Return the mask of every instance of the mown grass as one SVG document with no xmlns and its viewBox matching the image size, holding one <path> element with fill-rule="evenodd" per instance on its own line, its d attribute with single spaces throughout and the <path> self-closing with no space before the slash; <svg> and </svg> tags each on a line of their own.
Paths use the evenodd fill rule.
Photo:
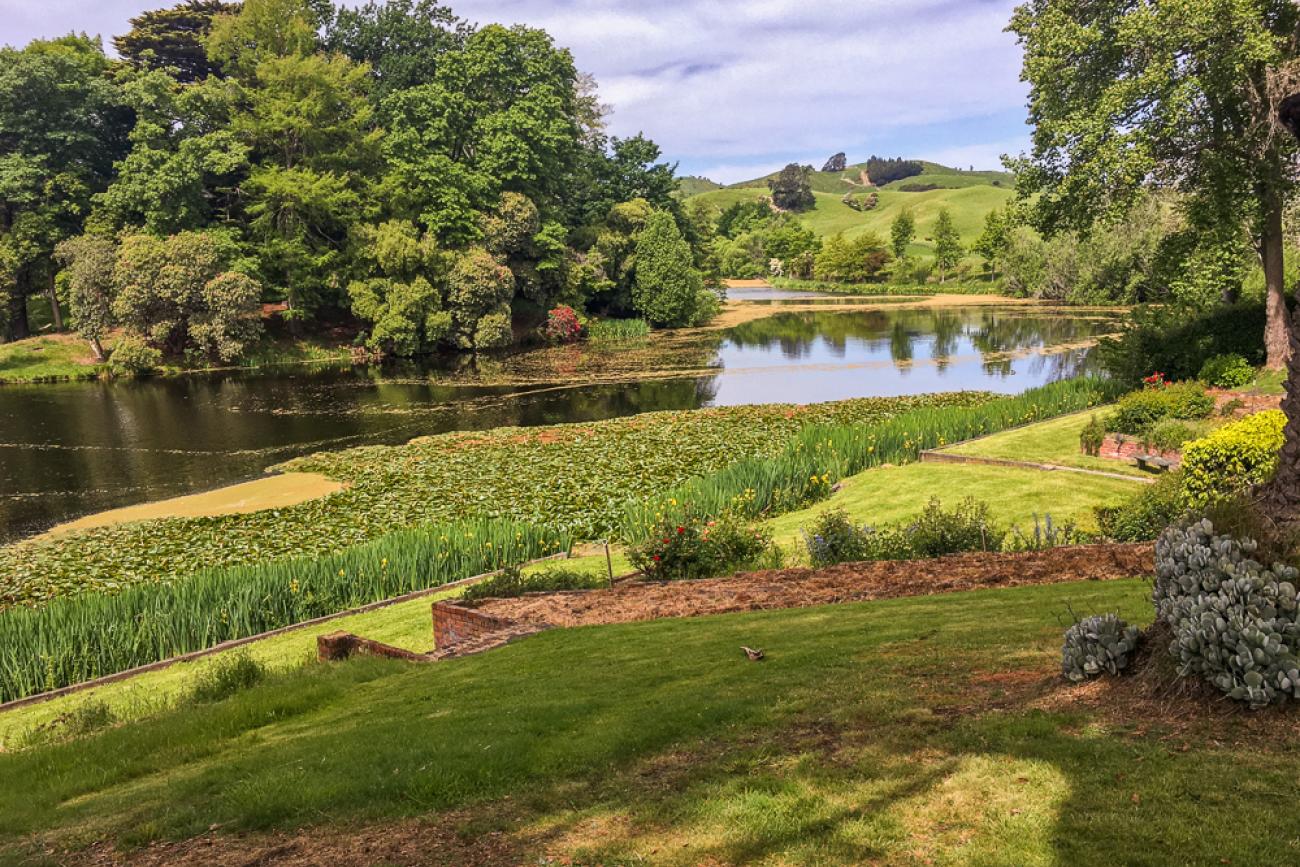
<svg viewBox="0 0 1300 867">
<path fill-rule="evenodd" d="M 1294 864 L 1299 828 L 1283 807 L 1300 765 L 1288 741 L 1247 736 L 1244 718 L 1217 716 L 1175 732 L 1161 719 L 1118 720 L 1061 700 L 1036 707 L 1025 685 L 1054 675 L 1066 611 L 1116 611 L 1136 623 L 1150 620 L 1147 587 L 1140 580 L 1045 586 L 849 605 L 548 632 L 492 653 L 424 668 L 370 659 L 283 675 L 223 702 L 191 708 L 65 744 L 0 755 L 0 839 L 10 857 L 41 845 L 82 845 L 102 838 L 126 846 L 209 831 L 232 834 L 269 828 L 338 827 L 453 810 L 463 841 L 491 831 L 517 849 L 519 864 L 568 857 L 582 863 L 647 863 L 1266 864 Z M 768 660 L 751 664 L 738 649 L 741 644 L 765 648 Z"/>
<path fill-rule="evenodd" d="M 1104 419 L 1108 412 L 1108 407 L 1094 409 L 1026 427 L 999 433 L 970 442 L 948 447 L 942 450 L 957 454 L 1055 465 L 1107 472 L 1146 478 L 1151 477 L 1130 462 L 1089 456 L 1081 452 L 1079 437 L 1093 416 Z"/>
<path fill-rule="evenodd" d="M 918 463 L 876 468 L 846 479 L 841 490 L 822 503 L 777 517 L 767 524 L 776 541 L 788 547 L 801 545 L 800 529 L 812 524 L 816 517 L 827 510 L 844 509 L 856 523 L 879 527 L 911 519 L 929 499 L 938 497 L 946 506 L 955 506 L 963 498 L 971 497 L 989 504 L 994 521 L 1003 527 L 1020 526 L 1022 530 L 1032 531 L 1034 515 L 1042 518 L 1050 513 L 1055 523 L 1073 521 L 1082 529 L 1096 532 L 1097 526 L 1092 510 L 1094 506 L 1114 505 L 1134 495 L 1141 488 L 1136 482 L 1077 474 L 989 466 Z"/>
<path fill-rule="evenodd" d="M 95 377 L 103 369 L 103 365 L 96 364 L 86 342 L 70 335 L 39 336 L 0 345 L 0 383 L 18 383 Z"/>
<path fill-rule="evenodd" d="M 770 405 L 653 413 L 600 422 L 440 435 L 397 446 L 374 446 L 308 456 L 282 465 L 282 469 L 318 472 L 349 485 L 345 491 L 291 507 L 242 515 L 162 520 L 102 528 L 0 548 L 0 605 L 38 604 L 66 595 L 184 577 L 206 568 L 327 555 L 409 527 L 475 518 L 499 518 L 566 530 L 577 538 L 604 539 L 616 528 L 626 499 L 661 491 L 746 458 L 779 454 L 793 435 L 807 424 L 872 424 L 922 406 L 974 406 L 992 399 L 985 393 L 853 400 L 808 406 Z"/>
</svg>

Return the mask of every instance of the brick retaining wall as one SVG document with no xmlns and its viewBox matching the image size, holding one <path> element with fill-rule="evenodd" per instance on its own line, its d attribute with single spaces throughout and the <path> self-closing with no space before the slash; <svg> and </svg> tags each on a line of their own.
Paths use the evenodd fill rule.
<svg viewBox="0 0 1300 867">
<path fill-rule="evenodd" d="M 1139 438 L 1132 437 L 1120 434 L 1107 434 L 1104 439 L 1099 452 L 1099 456 L 1106 459 L 1123 460 L 1133 460 L 1140 454 L 1157 455 L 1170 461 L 1175 465 L 1181 464 L 1181 452 L 1177 450 L 1159 450 L 1149 449 L 1144 446 Z"/>
<path fill-rule="evenodd" d="M 437 602 L 432 605 L 433 627 L 435 646 L 438 651 L 445 651 L 460 643 L 474 641 L 507 631 L 517 626 L 516 622 L 481 613 L 468 607 L 447 602 Z"/>
</svg>

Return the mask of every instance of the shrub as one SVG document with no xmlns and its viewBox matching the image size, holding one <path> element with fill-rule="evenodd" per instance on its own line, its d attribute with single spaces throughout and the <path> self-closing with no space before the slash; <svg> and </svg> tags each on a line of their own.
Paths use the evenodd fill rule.
<svg viewBox="0 0 1300 867">
<path fill-rule="evenodd" d="M 190 701 L 202 703 L 221 701 L 262 681 L 267 673 L 264 664 L 254 659 L 247 650 L 219 655 L 197 675 L 189 694 Z"/>
<path fill-rule="evenodd" d="M 1156 451 L 1179 451 L 1185 443 L 1196 438 L 1197 434 L 1195 430 L 1184 422 L 1171 418 L 1167 418 L 1153 424 L 1142 436 L 1142 442 L 1145 448 Z"/>
<path fill-rule="evenodd" d="M 1186 501 L 1192 507 L 1203 506 L 1269 480 L 1275 471 L 1284 436 L 1285 416 L 1281 411 L 1273 410 L 1255 414 L 1225 425 L 1212 433 L 1187 445 L 1183 452 L 1183 490 Z"/>
<path fill-rule="evenodd" d="M 163 360 L 161 351 L 147 344 L 143 339 L 132 336 L 123 336 L 116 341 L 110 356 L 110 364 L 113 372 L 121 375 L 134 376 L 148 373 L 156 370 Z"/>
<path fill-rule="evenodd" d="M 489 598 L 515 598 L 529 593 L 592 589 L 607 586 L 607 577 L 598 573 L 582 572 L 570 568 L 554 567 L 531 574 L 524 574 L 519 565 L 510 565 L 500 572 L 470 586 L 463 595 L 464 600 L 473 601 Z"/>
<path fill-rule="evenodd" d="M 1157 538 L 1162 531 L 1184 513 L 1181 472 L 1171 472 L 1162 476 L 1152 485 L 1146 486 L 1138 493 L 1123 503 L 1115 506 L 1095 507 L 1094 511 L 1102 536 L 1112 540 L 1122 542 L 1148 541 Z"/>
<path fill-rule="evenodd" d="M 819 515 L 811 526 L 803 529 L 802 533 L 813 567 L 821 567 L 844 562 L 857 562 L 871 559 L 872 548 L 868 539 L 869 531 L 854 525 L 845 511 L 841 509 L 827 511 Z"/>
<path fill-rule="evenodd" d="M 1004 550 L 1013 552 L 1038 551 L 1071 545 L 1084 544 L 1091 540 L 1090 535 L 1079 529 L 1075 522 L 1070 521 L 1060 524 L 1055 523 L 1049 513 L 1041 521 L 1036 513 L 1033 517 L 1033 534 L 1024 533 L 1018 526 L 1013 526 L 1003 545 Z"/>
<path fill-rule="evenodd" d="M 1109 613 L 1086 618 L 1075 623 L 1065 632 L 1062 654 L 1062 672 L 1067 679 L 1077 683 L 1106 673 L 1117 675 L 1128 666 L 1140 640 L 1140 632 L 1137 627 L 1129 625 L 1115 614 Z"/>
<path fill-rule="evenodd" d="M 1244 408 L 1246 404 L 1241 398 L 1233 398 L 1223 404 L 1220 408 L 1219 415 L 1224 418 L 1228 418 L 1234 416 L 1236 412 Z"/>
<path fill-rule="evenodd" d="M 999 550 L 1007 533 L 994 527 L 989 517 L 989 506 L 972 499 L 965 499 L 950 511 L 944 510 L 939 498 L 933 498 L 922 512 L 911 522 L 877 530 L 869 527 L 855 528 L 843 512 L 827 512 L 803 533 L 811 561 L 816 567 L 854 561 L 925 559 L 970 551 Z"/>
<path fill-rule="evenodd" d="M 1206 360 L 1199 371 L 1198 379 L 1210 386 L 1222 388 L 1235 388 L 1247 385 L 1255 378 L 1255 370 L 1245 358 L 1235 353 L 1227 353 L 1213 356 Z"/>
<path fill-rule="evenodd" d="M 1120 399 L 1107 423 L 1108 430 L 1131 435 L 1142 435 L 1155 423 L 1165 418 L 1184 419 L 1196 419 L 1208 417 L 1214 410 L 1214 401 L 1197 382 L 1187 382 L 1160 388 L 1150 388 L 1131 392 Z"/>
<path fill-rule="evenodd" d="M 1156 574 L 1153 596 L 1157 617 L 1173 631 L 1170 651 L 1177 661 L 1180 674 L 1201 676 L 1227 696 L 1256 708 L 1300 696 L 1300 662 L 1295 653 L 1300 644 L 1300 599 L 1296 590 L 1297 569 L 1279 562 L 1267 567 L 1251 558 L 1259 546 L 1252 540 L 1215 535 L 1212 522 L 1204 518 L 1185 527 L 1172 526 L 1162 534 L 1156 545 Z"/>
<path fill-rule="evenodd" d="M 1080 446 L 1084 454 L 1094 457 L 1098 456 L 1105 437 L 1105 426 L 1095 414 L 1090 417 L 1089 422 L 1080 433 Z"/>
<path fill-rule="evenodd" d="M 705 578 L 749 569 L 779 565 L 779 553 L 766 532 L 749 525 L 736 512 L 726 511 L 715 520 L 692 516 L 660 519 L 652 536 L 640 544 L 629 548 L 628 555 L 631 562 L 651 580 L 684 580 Z"/>
<path fill-rule="evenodd" d="M 547 321 L 542 329 L 543 336 L 548 342 L 561 344 L 575 342 L 582 337 L 583 327 L 575 310 L 567 305 L 561 305 L 549 310 Z"/>
<path fill-rule="evenodd" d="M 1121 384 L 1135 386 L 1153 370 L 1163 371 L 1173 380 L 1190 379 L 1198 375 L 1207 359 L 1222 354 L 1238 354 L 1252 364 L 1261 364 L 1264 360 L 1263 336 L 1266 318 L 1263 303 L 1241 302 L 1205 310 L 1193 306 L 1143 305 L 1134 308 L 1124 321 L 1121 333 L 1116 337 L 1102 339 L 1099 343 L 1098 356 L 1104 369 Z"/>
</svg>

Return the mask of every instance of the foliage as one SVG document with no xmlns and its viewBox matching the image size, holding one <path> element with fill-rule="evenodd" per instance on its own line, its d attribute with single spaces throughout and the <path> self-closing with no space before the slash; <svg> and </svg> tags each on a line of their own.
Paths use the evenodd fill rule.
<svg viewBox="0 0 1300 867">
<path fill-rule="evenodd" d="M 116 341 L 109 359 L 111 368 L 115 373 L 130 376 L 154 372 L 162 363 L 162 352 L 136 336 L 123 336 Z"/>
<path fill-rule="evenodd" d="M 817 567 L 852 561 L 926 559 L 962 552 L 1000 550 L 1006 531 L 995 527 L 990 518 L 988 505 L 969 498 L 962 501 L 951 510 L 944 510 L 939 498 L 932 498 L 922 512 L 911 522 L 879 529 L 853 526 L 844 512 L 828 512 L 803 533 L 812 566 Z"/>
<path fill-rule="evenodd" d="M 1012 526 L 1002 545 L 1003 550 L 1014 552 L 1041 551 L 1059 547 L 1082 544 L 1092 541 L 1092 537 L 1079 529 L 1074 521 L 1055 522 L 1050 513 L 1044 515 L 1041 521 L 1037 514 L 1033 514 L 1033 528 L 1032 533 L 1023 532 L 1019 526 Z"/>
<path fill-rule="evenodd" d="M 547 320 L 542 329 L 543 336 L 548 342 L 561 344 L 576 342 L 583 336 L 583 326 L 576 312 L 573 308 L 566 305 L 561 305 L 549 311 Z"/>
<path fill-rule="evenodd" d="M 1188 505 L 1199 507 L 1239 493 L 1250 487 L 1264 483 L 1271 479 L 1277 467 L 1279 454 L 1284 438 L 1285 416 L 1281 411 L 1273 410 L 1255 414 L 1225 425 L 1203 438 L 1189 443 L 1183 450 L 1183 488 Z"/>
<path fill-rule="evenodd" d="M 1166 418 L 1152 424 L 1149 428 L 1142 433 L 1141 439 L 1143 447 L 1150 451 L 1169 452 L 1181 450 L 1184 444 L 1196 438 L 1198 434 L 1196 430 L 1185 422 L 1172 418 Z"/>
<path fill-rule="evenodd" d="M 1062 653 L 1062 674 L 1069 680 L 1076 683 L 1105 674 L 1116 675 L 1128 667 L 1139 645 L 1141 634 L 1138 627 L 1130 625 L 1113 613 L 1088 617 L 1078 621 L 1065 632 Z"/>
<path fill-rule="evenodd" d="M 842 172 L 846 170 L 847 164 L 846 154 L 843 152 L 839 152 L 830 157 L 823 166 L 821 170 L 824 173 Z"/>
<path fill-rule="evenodd" d="M 237 9 L 236 4 L 213 0 L 184 0 L 169 8 L 145 11 L 130 19 L 131 29 L 128 33 L 114 38 L 113 45 L 120 58 L 135 66 L 148 69 L 165 69 L 171 72 L 178 82 L 188 84 L 197 82 L 220 71 L 209 60 L 203 43 L 211 29 L 214 16 L 233 14 Z"/>
<path fill-rule="evenodd" d="M 339 5 L 326 23 L 322 39 L 323 47 L 328 51 L 341 53 L 358 63 L 368 66 L 374 78 L 372 97 L 377 105 L 390 93 L 411 88 L 432 80 L 444 55 L 462 48 L 469 29 L 449 8 L 431 0 L 367 0 L 366 4 L 355 7 Z"/>
<path fill-rule="evenodd" d="M 1198 375 L 1198 379 L 1213 387 L 1226 388 L 1238 388 L 1248 384 L 1255 379 L 1255 370 L 1245 358 L 1235 353 L 1214 355 L 1205 361 Z"/>
<path fill-rule="evenodd" d="M 70 308 L 70 325 L 90 343 L 97 361 L 104 361 L 106 357 L 103 342 L 112 326 L 113 275 L 116 253 L 116 248 L 111 239 L 101 236 L 83 235 L 61 242 L 56 248 L 56 257 L 66 266 L 63 275 L 67 285 Z"/>
<path fill-rule="evenodd" d="M 1214 411 L 1214 400 L 1199 383 L 1192 381 L 1180 383 L 1159 389 L 1147 389 L 1131 392 L 1121 397 L 1105 423 L 1108 430 L 1130 435 L 1143 435 L 1155 423 L 1167 418 L 1183 420 L 1206 418 Z"/>
<path fill-rule="evenodd" d="M 18 608 L 0 612 L 0 702 L 50 690 L 367 604 L 491 571 L 507 564 L 567 550 L 572 542 L 567 533 L 507 521 L 479 519 L 394 532 L 377 541 L 318 556 L 201 571 L 183 581 L 143 583 L 113 594 L 97 593 L 56 600 L 40 609 Z"/>
<path fill-rule="evenodd" d="M 897 213 L 890 226 L 891 250 L 895 258 L 901 260 L 907 258 L 909 247 L 915 236 L 916 231 L 914 218 L 910 209 L 904 208 Z"/>
<path fill-rule="evenodd" d="M 515 598 L 531 593 L 594 589 L 607 586 L 608 576 L 554 565 L 542 571 L 524 574 L 518 565 L 509 565 L 498 573 L 487 577 L 469 586 L 461 597 L 470 602 L 493 598 Z"/>
<path fill-rule="evenodd" d="M 1300 642 L 1300 598 L 1296 586 L 1300 571 L 1279 561 L 1267 566 L 1252 559 L 1258 547 L 1255 541 L 1216 534 L 1211 520 L 1203 519 L 1184 527 L 1172 526 L 1162 534 L 1156 545 L 1156 577 L 1152 594 L 1158 618 L 1174 632 L 1169 649 L 1177 661 L 1180 675 L 1202 677 L 1229 697 L 1256 708 L 1300 697 L 1300 663 L 1294 650 Z"/>
<path fill-rule="evenodd" d="M 1110 375 L 1125 384 L 1136 386 L 1142 379 L 1155 370 L 1162 371 L 1176 381 L 1196 378 L 1207 359 L 1216 355 L 1237 353 L 1254 365 L 1264 361 L 1262 336 L 1265 320 L 1264 307 L 1258 303 L 1240 302 L 1232 305 L 1219 305 L 1207 310 L 1178 306 L 1145 305 L 1134 308 L 1124 322 L 1117 337 L 1101 339 L 1098 350 L 1100 361 Z"/>
<path fill-rule="evenodd" d="M 632 306 L 654 326 L 678 326 L 696 323 L 701 320 L 703 295 L 709 291 L 704 288 L 702 276 L 692 264 L 689 245 L 683 238 L 672 216 L 664 211 L 651 214 L 636 240 L 636 278 L 632 293 Z"/>
<path fill-rule="evenodd" d="M 811 186 L 810 177 L 812 170 L 810 166 L 801 166 L 795 163 L 790 163 L 767 183 L 775 206 L 785 211 L 799 212 L 811 209 L 817 204 Z"/>
<path fill-rule="evenodd" d="M 29 729 L 21 734 L 15 745 L 20 748 L 30 748 L 87 736 L 104 730 L 117 723 L 117 716 L 106 702 L 95 700 L 88 700 L 75 705 L 71 710 L 59 715 L 47 723 Z"/>
<path fill-rule="evenodd" d="M 430 235 L 408 222 L 388 221 L 375 228 L 363 227 L 358 233 L 366 252 L 364 257 L 373 263 L 372 276 L 349 285 L 353 313 L 372 325 L 367 341 L 370 349 L 398 355 L 411 355 L 430 351 L 450 336 L 452 315 L 443 308 L 442 290 L 448 269 L 447 258 Z"/>
<path fill-rule="evenodd" d="M 113 314 L 116 320 L 154 347 L 178 356 L 192 349 L 214 360 L 233 361 L 261 334 L 259 298 L 261 288 L 252 278 L 231 268 L 238 251 L 229 237 L 217 232 L 185 232 L 166 238 L 135 234 L 122 241 L 113 272 Z"/>
<path fill-rule="evenodd" d="M 883 158 L 872 155 L 865 164 L 865 169 L 872 183 L 880 186 L 920 174 L 924 171 L 924 167 L 920 162 L 898 158 Z"/>
<path fill-rule="evenodd" d="M 196 678 L 189 694 L 190 701 L 201 703 L 221 701 L 252 687 L 264 680 L 267 673 L 265 665 L 253 658 L 247 650 L 222 654 L 206 666 Z"/>
<path fill-rule="evenodd" d="M 815 255 L 814 273 L 816 280 L 839 283 L 862 283 L 877 279 L 891 260 L 891 254 L 882 239 L 874 233 L 868 232 L 859 235 L 848 241 L 840 234 L 824 240 L 820 252 Z"/>
<path fill-rule="evenodd" d="M 1185 513 L 1182 490 L 1182 473 L 1170 472 L 1161 476 L 1154 484 L 1145 486 L 1124 502 L 1115 506 L 1098 507 L 1094 510 L 1099 528 L 1103 536 L 1116 542 L 1134 542 L 1154 540 L 1167 527 Z"/>
<path fill-rule="evenodd" d="M 948 273 L 958 265 L 964 253 L 960 237 L 952 220 L 951 212 L 945 208 L 940 211 L 934 231 L 935 253 L 935 261 L 940 273 L 940 283 L 944 282 Z"/>
<path fill-rule="evenodd" d="M 768 405 L 651 413 L 599 422 L 439 435 L 396 446 L 375 446 L 320 453 L 293 460 L 274 469 L 322 473 L 347 485 L 346 491 L 284 509 L 214 518 L 174 519 L 100 528 L 70 536 L 0 548 L 0 606 L 39 604 L 52 598 L 90 590 L 111 590 L 141 582 L 180 579 L 207 568 L 322 555 L 426 523 L 441 523 L 480 516 L 562 528 L 583 539 L 606 538 L 616 533 L 628 498 L 642 498 L 752 457 L 778 455 L 801 428 L 813 424 L 866 426 L 921 407 L 970 407 L 988 402 L 989 396 L 976 392 L 912 397 L 862 399 L 806 406 Z"/>
<path fill-rule="evenodd" d="M 689 514 L 661 519 L 642 541 L 629 547 L 627 557 L 650 580 L 684 580 L 701 579 L 768 566 L 780 566 L 779 550 L 774 548 L 770 537 L 764 531 L 749 524 L 738 514 L 728 509 L 712 520 Z"/>
<path fill-rule="evenodd" d="M 1080 435 L 1080 447 L 1084 454 L 1095 457 L 1099 455 L 1105 437 L 1106 427 L 1099 417 L 1094 413 Z"/>
<path fill-rule="evenodd" d="M 825 499 L 838 481 L 871 467 L 915 461 L 922 451 L 1104 403 L 1112 394 L 1109 383 L 1077 378 L 1030 390 L 1018 396 L 983 402 L 973 406 L 938 406 L 912 411 L 872 425 L 839 426 L 809 425 L 782 451 L 773 456 L 743 460 L 654 497 L 630 501 L 624 511 L 620 534 L 627 541 L 643 541 L 659 520 L 686 514 L 716 515 L 731 507 L 751 517 L 780 514 Z"/>
</svg>

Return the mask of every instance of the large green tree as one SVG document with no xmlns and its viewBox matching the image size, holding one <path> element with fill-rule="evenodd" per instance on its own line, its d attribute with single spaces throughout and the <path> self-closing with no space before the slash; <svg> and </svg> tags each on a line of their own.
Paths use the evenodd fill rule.
<svg viewBox="0 0 1300 867">
<path fill-rule="evenodd" d="M 368 64 L 376 81 L 371 93 L 377 105 L 390 94 L 426 83 L 434 79 L 442 59 L 448 52 L 460 49 L 472 29 L 455 16 L 451 9 L 432 0 L 369 0 L 356 8 L 340 7 L 325 28 L 323 42 L 328 51 L 342 53 L 357 62 Z"/>
<path fill-rule="evenodd" d="M 34 41 L 22 50 L 0 48 L 0 301 L 0 327 L 6 340 L 22 339 L 30 334 L 27 299 L 37 292 L 49 293 L 57 327 L 60 315 L 55 288 L 54 247 L 61 241 L 80 232 L 93 195 L 108 184 L 115 161 L 125 152 L 131 113 L 122 105 L 119 92 L 107 76 L 109 63 L 97 41 L 71 36 L 51 41 Z"/>
<path fill-rule="evenodd" d="M 1166 2 L 1031 0 L 1018 8 L 1010 25 L 1024 47 L 1023 77 L 1030 85 L 1030 121 L 1034 125 L 1032 154 L 1017 173 L 1020 191 L 1031 199 L 1031 214 L 1038 228 L 1050 233 L 1063 229 L 1089 230 L 1094 223 L 1124 214 L 1134 199 L 1152 186 L 1182 190 L 1186 218 L 1204 244 L 1232 243 L 1247 226 L 1255 240 L 1266 278 L 1268 314 L 1266 341 L 1269 366 L 1283 367 L 1290 351 L 1283 268 L 1283 215 L 1296 184 L 1295 138 L 1281 133 L 1277 107 L 1292 90 L 1287 85 L 1297 54 L 1298 6 L 1289 0 L 1178 0 Z M 1208 257 L 1206 261 L 1231 261 L 1230 257 Z"/>
<path fill-rule="evenodd" d="M 632 304 L 652 325 L 677 326 L 689 324 L 695 320 L 704 290 L 702 276 L 694 266 L 689 245 L 682 236 L 672 215 L 665 212 L 651 213 L 636 241 L 635 283 L 632 290 Z"/>
<path fill-rule="evenodd" d="M 954 223 L 950 212 L 946 207 L 940 210 L 934 230 L 935 256 L 935 263 L 939 270 L 941 283 L 945 282 L 948 273 L 959 265 L 964 251 L 960 237 Z"/>
<path fill-rule="evenodd" d="M 119 56 L 126 62 L 143 69 L 167 69 L 181 82 L 190 83 L 202 80 L 219 70 L 209 59 L 204 44 L 216 16 L 237 12 L 237 4 L 214 0 L 185 0 L 171 7 L 143 12 L 129 20 L 132 26 L 129 32 L 113 39 L 113 44 Z"/>
</svg>

